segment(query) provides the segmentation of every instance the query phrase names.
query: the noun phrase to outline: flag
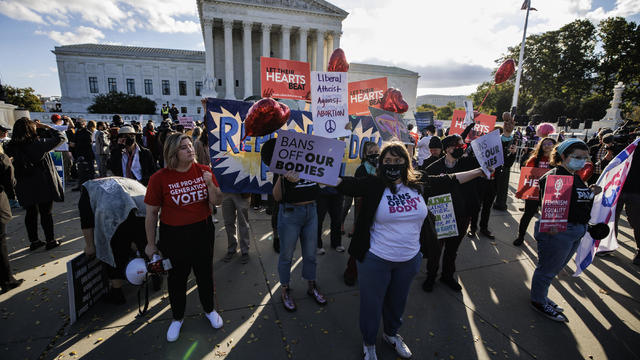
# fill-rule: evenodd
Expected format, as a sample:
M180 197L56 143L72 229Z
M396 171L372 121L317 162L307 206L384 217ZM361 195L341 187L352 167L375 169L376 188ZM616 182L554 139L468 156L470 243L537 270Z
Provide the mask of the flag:
M521 8L521 10L528 10L526 9L530 7L530 4L531 0L525 0L522 5ZM538 11L537 10L536 8L530 8L530 10L534 11Z
M605 238L601 240L594 240L587 231L581 240L575 258L577 268L573 276L579 276L591 263L596 252L601 251L610 251L615 250L618 246L615 231L615 221L616 205L623 187L630 167L632 162L632 156L640 140L639 138L629 145L612 160L603 171L596 184L602 188L602 192L595 196L590 219L590 224L607 223L610 229L609 235Z

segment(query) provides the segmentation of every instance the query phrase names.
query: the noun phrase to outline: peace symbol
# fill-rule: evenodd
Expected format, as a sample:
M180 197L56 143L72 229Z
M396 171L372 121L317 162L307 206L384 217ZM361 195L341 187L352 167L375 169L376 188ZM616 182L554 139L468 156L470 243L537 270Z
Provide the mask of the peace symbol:
M336 129L336 124L334 120L327 120L325 123L325 130L329 133L331 133L335 131Z

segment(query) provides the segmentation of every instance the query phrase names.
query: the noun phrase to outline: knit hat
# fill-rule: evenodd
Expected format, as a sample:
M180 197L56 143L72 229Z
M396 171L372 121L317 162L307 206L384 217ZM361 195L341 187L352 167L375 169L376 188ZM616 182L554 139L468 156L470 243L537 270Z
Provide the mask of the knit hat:
M586 144L581 140L574 138L570 138L565 140L557 146L556 150L558 154L563 154L566 149L573 145L577 143L581 143L585 145L586 147Z
M442 149L443 147L442 142L440 138L436 136L432 136L429 143L429 148L432 149L437 148Z

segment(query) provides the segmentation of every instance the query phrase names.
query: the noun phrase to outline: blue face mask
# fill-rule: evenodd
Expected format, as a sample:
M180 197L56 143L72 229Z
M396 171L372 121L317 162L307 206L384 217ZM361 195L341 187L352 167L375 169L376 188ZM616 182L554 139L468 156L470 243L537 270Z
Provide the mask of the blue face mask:
M366 170L369 175L375 175L376 173L376 167L371 164L370 162L366 161L365 160L364 165Z
M586 163L586 159L578 159L571 157L566 165L570 170L577 171L581 170L585 165Z
M502 142L509 142L513 140L513 136L507 137L503 135L501 135L501 138Z

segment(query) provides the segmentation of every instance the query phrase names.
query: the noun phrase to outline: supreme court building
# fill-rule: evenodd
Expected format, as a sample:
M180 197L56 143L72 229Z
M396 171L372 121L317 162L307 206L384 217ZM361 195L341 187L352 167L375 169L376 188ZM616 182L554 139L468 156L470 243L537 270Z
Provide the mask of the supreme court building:
M260 96L260 58L264 56L309 62L312 70L326 70L329 57L340 44L342 24L348 13L326 1L320 0L197 0L197 4L206 52L95 44L81 44L55 47L53 52L56 56L62 96L62 112L85 112L95 95L114 90L145 96L157 102L158 109L165 103L174 103L184 114L195 115L201 113L200 97L205 96L232 99L242 99L252 96ZM416 102L418 74L401 68L366 64L350 63L349 82L387 76L389 87L399 88L410 107L405 118L413 118Z

